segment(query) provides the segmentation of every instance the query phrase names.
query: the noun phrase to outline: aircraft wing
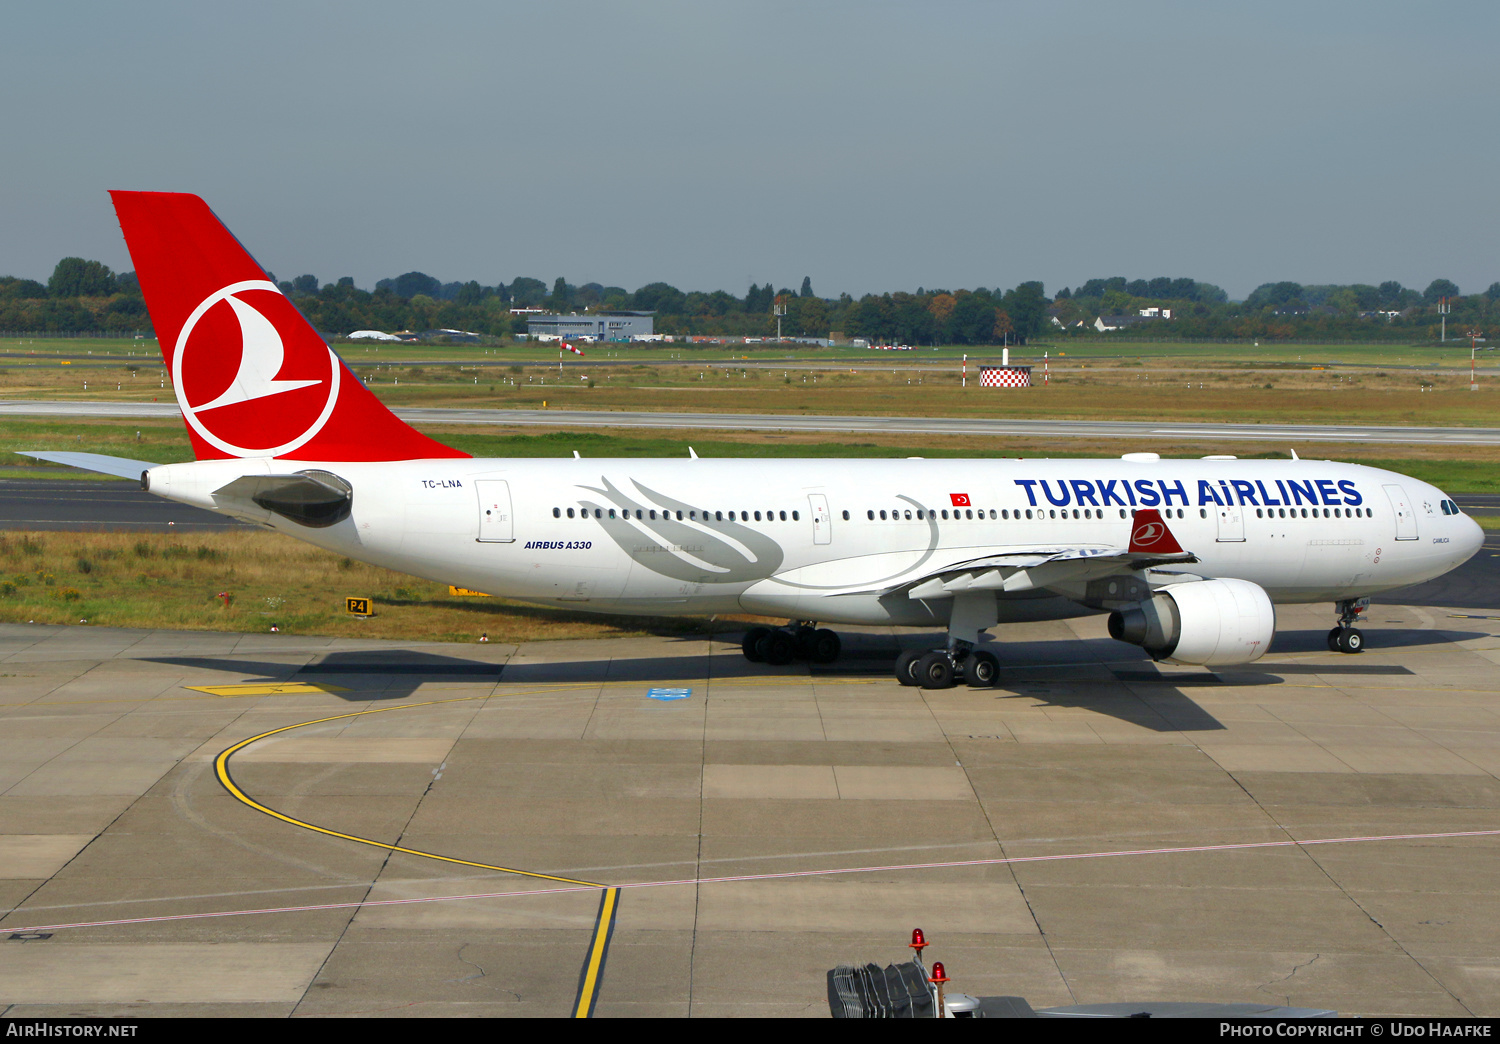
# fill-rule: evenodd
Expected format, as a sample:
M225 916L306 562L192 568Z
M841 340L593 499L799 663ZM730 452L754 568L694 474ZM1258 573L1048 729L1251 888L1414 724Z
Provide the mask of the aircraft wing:
M1054 587L1060 584L1076 584L1099 578L1166 566L1195 563L1200 559L1188 552L1146 554L1134 553L1124 548L1073 548L1044 554L1031 551L1003 552L983 558L953 565L902 585L912 599L946 598L961 591L990 590L1013 593Z
M950 598L963 591L991 590L1008 594L1063 587L1075 590L1095 580L1199 561L1197 556L1181 548L1156 509L1137 511L1128 547L1032 547L998 550L991 554L950 564L881 592L888 593L905 589L909 598L919 600Z
M98 473L139 480L142 472L158 466L156 463L85 452L57 451L16 451L18 455L26 456L49 462L62 464Z

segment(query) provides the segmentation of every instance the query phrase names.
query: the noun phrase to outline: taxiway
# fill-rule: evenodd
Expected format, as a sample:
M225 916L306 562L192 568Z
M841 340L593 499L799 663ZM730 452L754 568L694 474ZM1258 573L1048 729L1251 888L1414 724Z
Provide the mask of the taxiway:
M405 421L418 426L433 424L763 431L795 431L919 435L982 435L1000 437L1125 438L1158 441L1180 441L1187 438L1232 441L1256 441L1495 445L1500 444L1500 428L1457 428L1349 425L1156 423L1148 422L972 418L898 417L770 414L486 409L395 407L392 412ZM0 400L0 417L39 416L96 417L121 419L181 417L175 403L155 403Z
M933 636L884 630L849 635L849 659L832 668L749 666L732 636L498 645L421 645L307 637L0 625L0 1015L571 1015L579 1006L581 973L599 956L591 1001L597 1015L825 1015L823 973L838 962L901 961L911 927L922 926L960 991L1025 996L1035 1005L1150 999L1257 1001L1335 1008L1346 1014L1494 1015L1500 1011L1500 938L1492 931L1500 889L1500 618L1467 608L1376 605L1361 657L1327 653L1328 606L1284 608L1274 650L1256 665L1214 672L1156 665L1106 637L1100 618L1004 628L1002 689L923 692L889 680L894 651ZM619 888L612 934L600 934L598 884ZM220 753L257 736L227 762L238 798L215 771Z

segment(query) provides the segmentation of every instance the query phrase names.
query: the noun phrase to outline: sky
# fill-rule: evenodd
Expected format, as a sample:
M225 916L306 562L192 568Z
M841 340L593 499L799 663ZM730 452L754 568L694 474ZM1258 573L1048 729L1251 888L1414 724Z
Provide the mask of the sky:
M649 282L743 294L751 282L798 288L806 275L819 295L1044 283L1049 294L1092 277L1192 276L1241 298L1263 282L1426 284L1442 276L1472 294L1499 280L1496 105L1500 4L1473 2L1393 3L1011 2L693 2L405 3L86 3L6 4L0 63L7 147L0 155L0 273L44 280L63 255L131 268L106 192L112 188L197 192L277 278L352 276L360 287L415 269L448 281L510 282L520 275L636 288Z

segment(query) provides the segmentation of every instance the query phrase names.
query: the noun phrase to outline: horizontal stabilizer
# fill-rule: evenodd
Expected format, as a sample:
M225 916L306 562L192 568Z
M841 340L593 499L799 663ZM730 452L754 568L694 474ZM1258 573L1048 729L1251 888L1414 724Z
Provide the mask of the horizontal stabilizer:
M62 451L15 451L20 455L54 463L62 464L94 472L138 481L143 471L159 466L155 463L94 453Z

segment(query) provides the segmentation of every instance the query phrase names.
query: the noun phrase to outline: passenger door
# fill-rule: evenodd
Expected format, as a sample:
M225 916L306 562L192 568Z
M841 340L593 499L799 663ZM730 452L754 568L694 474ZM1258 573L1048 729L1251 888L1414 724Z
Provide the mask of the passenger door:
M1387 484L1383 487L1390 502L1394 514L1396 526L1395 540L1417 540L1419 535L1416 515L1412 509L1403 487L1397 484Z
M826 495L822 494L809 494L810 515L813 525L814 541L815 545L826 545L831 543L831 520Z
M1245 535L1243 507L1236 504L1222 505L1217 508L1217 542L1241 542L1245 540Z
M514 531L511 499L508 480L476 480L475 485L479 501L479 513L478 542L514 542Z

